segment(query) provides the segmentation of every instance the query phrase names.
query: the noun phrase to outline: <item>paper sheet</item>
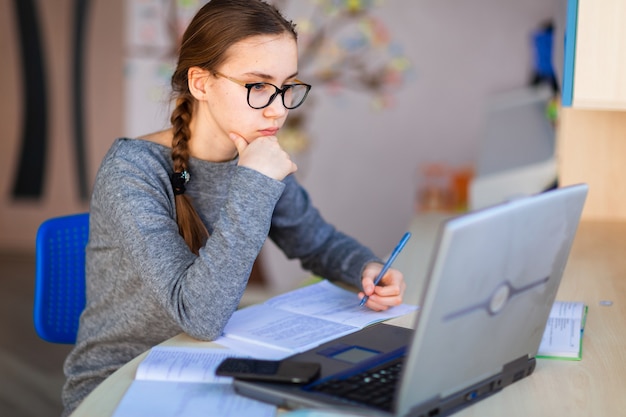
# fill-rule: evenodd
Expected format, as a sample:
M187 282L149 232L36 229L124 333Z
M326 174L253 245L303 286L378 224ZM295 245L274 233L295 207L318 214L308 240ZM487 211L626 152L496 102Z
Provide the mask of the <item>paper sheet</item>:
M139 416L162 417L240 417L244 416L267 417L275 417L277 407L236 394L231 384L175 382L135 380L130 386L112 417L135 417Z

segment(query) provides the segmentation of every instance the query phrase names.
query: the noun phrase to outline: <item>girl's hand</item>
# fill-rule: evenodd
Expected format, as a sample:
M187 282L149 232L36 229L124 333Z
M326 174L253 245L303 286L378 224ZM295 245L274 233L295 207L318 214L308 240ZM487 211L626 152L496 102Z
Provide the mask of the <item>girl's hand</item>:
M382 269L383 265L379 263L375 262L366 265L362 275L362 285L363 291L358 294L360 300L364 295L370 296L365 305L371 309L377 311L382 311L386 310L390 307L401 304L406 286L402 272L391 267L382 278L378 285L374 286L374 281Z
M230 132L229 137L234 143L239 154L239 160L238 165L247 167L255 170L269 177L280 181L288 175L297 171L297 166L291 159L288 153L281 148L275 136L264 136L256 139L249 143L242 136Z

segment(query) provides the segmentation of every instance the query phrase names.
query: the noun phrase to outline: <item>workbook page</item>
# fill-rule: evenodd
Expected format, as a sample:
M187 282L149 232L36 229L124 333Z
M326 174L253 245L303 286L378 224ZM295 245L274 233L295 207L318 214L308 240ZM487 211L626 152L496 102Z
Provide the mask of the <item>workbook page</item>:
M252 416L259 417L275 417L277 410L276 406L268 404L239 395L234 390L232 384L200 383L157 381L134 380L115 411L113 417L135 417L139 416L162 417L182 416L187 417L205 417L209 416L232 417Z
M416 306L404 304L393 307L385 311L379 312L374 311L364 306L359 306L360 300L355 292L343 289L325 280L316 284L310 285L272 298L264 304L285 310L316 317L361 328L373 323L401 316L415 310Z
M360 328L322 319L273 308L269 305L261 304L239 310L231 317L224 330L223 335L226 339L230 338L248 341L253 344L263 345L295 353L305 350L337 337L359 330ZM219 338L216 343L224 344L223 338Z
M218 366L226 357L243 356L231 350L212 348L208 349L177 347L157 346L152 348L146 357L139 365L134 379L141 380L192 382L232 383L232 378L216 376L215 371Z

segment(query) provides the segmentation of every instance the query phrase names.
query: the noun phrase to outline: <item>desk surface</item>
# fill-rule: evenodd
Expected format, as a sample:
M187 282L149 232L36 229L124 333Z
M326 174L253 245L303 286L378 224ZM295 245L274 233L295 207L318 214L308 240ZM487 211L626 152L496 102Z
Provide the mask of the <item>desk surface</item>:
M589 308L583 344L583 361L538 360L537 367L533 375L506 388L501 392L458 413L454 416L569 416L611 416L624 415L626 408L626 314L626 223L584 222L580 225L557 297L562 300L581 300L588 304ZM147 353L144 353L121 368L106 380L86 398L72 416L107 417L111 416L133 379L137 366ZM212 342L201 342L182 334L162 343L171 346L216 347ZM415 235L433 233L434 228L424 224L422 220L417 220L410 226ZM425 269L406 266L407 280L419 281ZM403 325L407 324L400 320L397 324ZM613 304L607 306L606 300Z

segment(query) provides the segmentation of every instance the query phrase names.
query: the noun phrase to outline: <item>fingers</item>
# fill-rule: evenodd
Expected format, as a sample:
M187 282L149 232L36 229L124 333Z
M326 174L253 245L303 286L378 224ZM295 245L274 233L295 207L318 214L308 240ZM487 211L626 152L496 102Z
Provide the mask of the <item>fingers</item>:
M378 285L374 286L373 282L382 268L383 265L371 263L364 269L362 277L362 284L363 290L358 296L362 298L366 293L369 297L366 306L371 309L377 311L383 311L393 306L400 305L403 300L403 296L406 286L403 276L401 272L392 268L388 270L381 280Z
M375 292L374 294L370 295L365 305L369 308L375 311L384 311L394 306L402 305L402 296L398 294L399 295L385 296L381 296ZM361 300L365 293L360 292L359 295L359 300Z
M276 136L264 136L253 139L249 142L244 138L238 134L230 131L229 136L236 147L239 155L239 165L253 169L267 176L277 180L281 180L290 174L296 172L297 166L291 159L289 155L280 145Z
M364 276L362 282L363 293L369 296L373 294L375 287L375 286L372 279Z
M244 138L239 135L235 133L230 133L229 136L230 138L234 143L236 147L239 154L241 155L248 145L248 143Z
M367 301L365 305L368 308L375 311L385 311L392 307L396 305L400 305L402 302L392 302L391 298L386 298L382 299L374 296L370 296Z

